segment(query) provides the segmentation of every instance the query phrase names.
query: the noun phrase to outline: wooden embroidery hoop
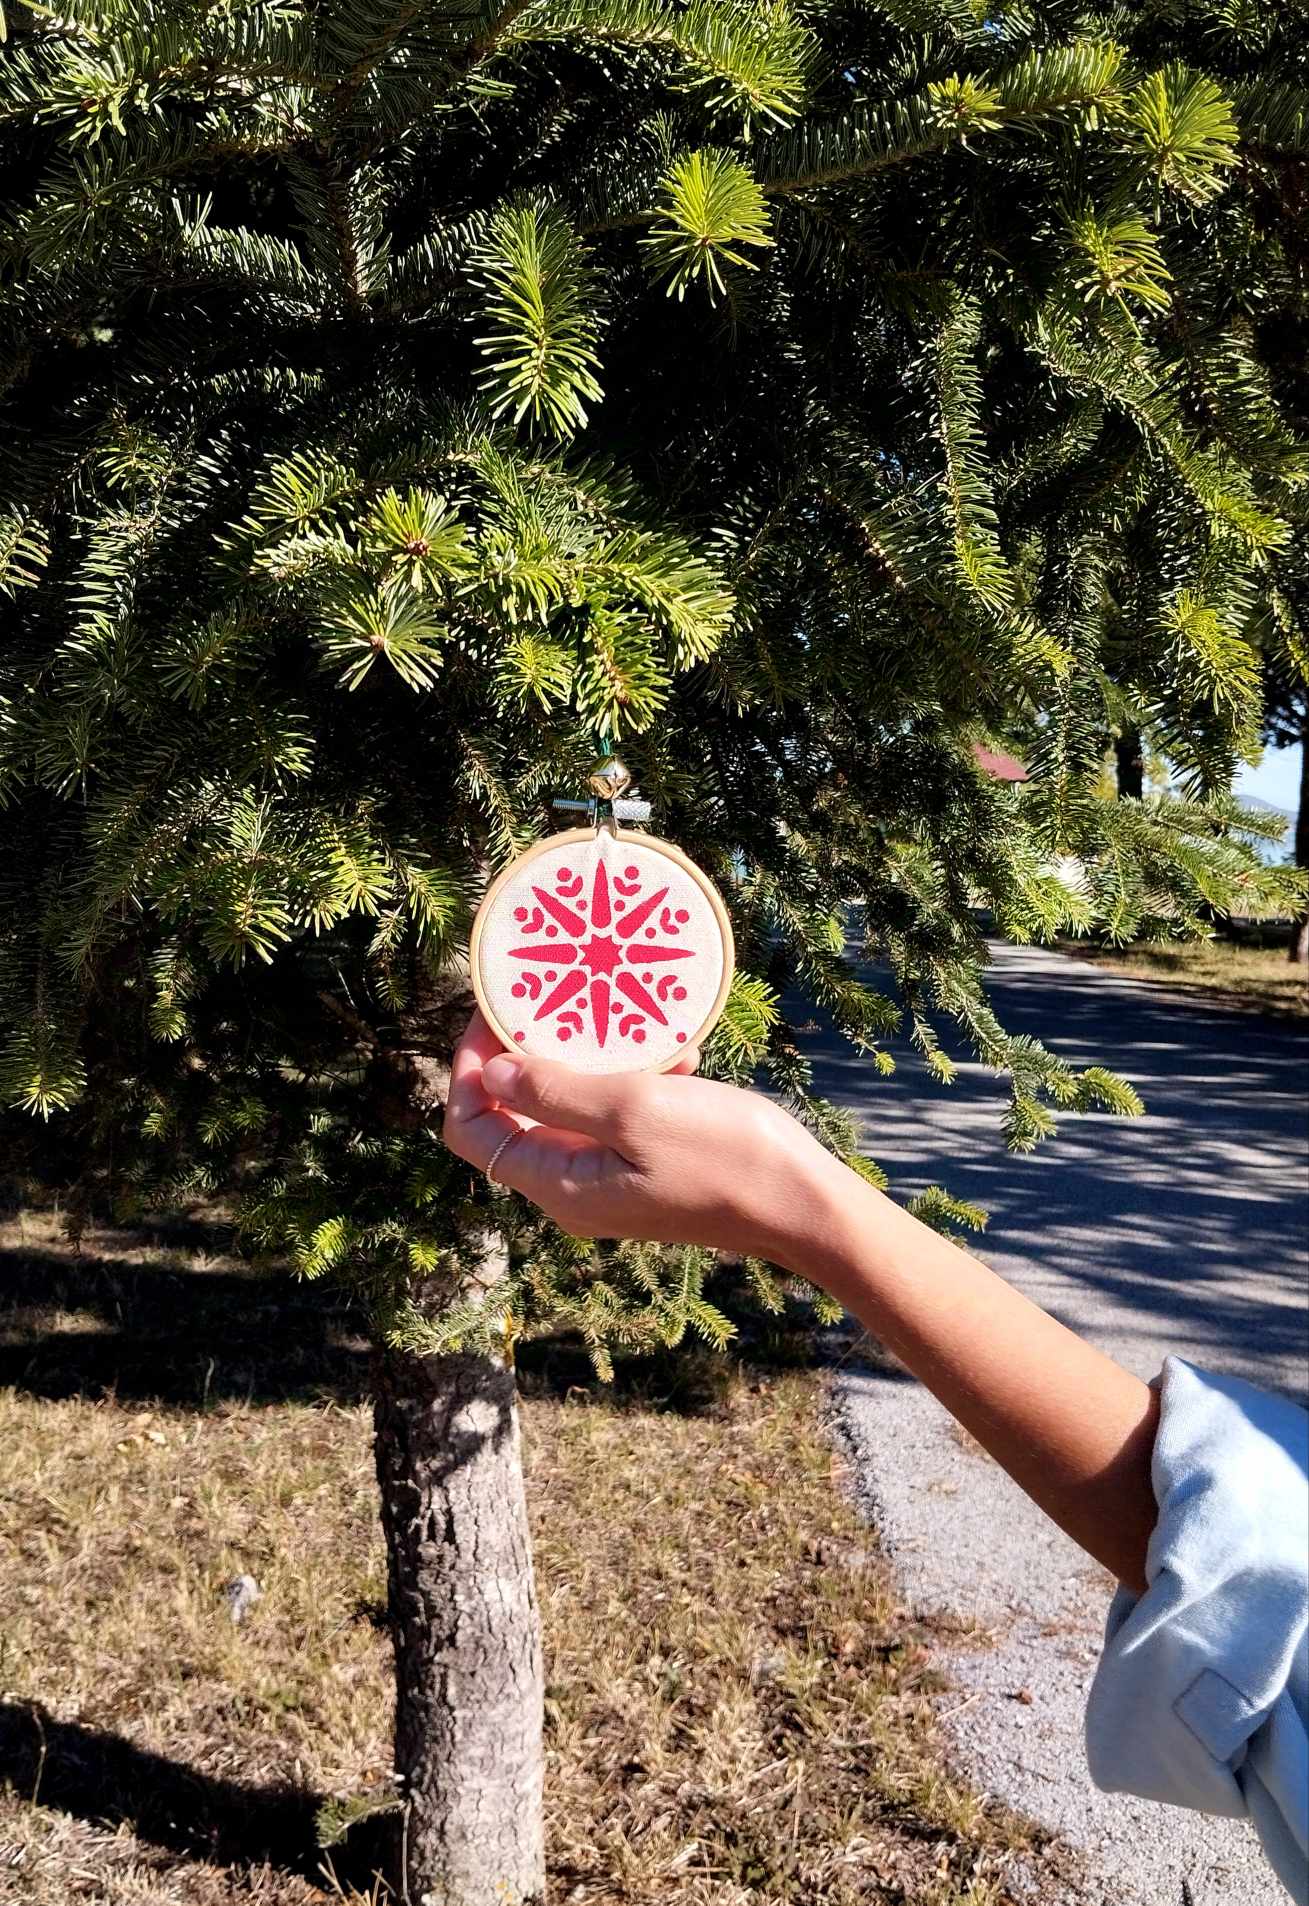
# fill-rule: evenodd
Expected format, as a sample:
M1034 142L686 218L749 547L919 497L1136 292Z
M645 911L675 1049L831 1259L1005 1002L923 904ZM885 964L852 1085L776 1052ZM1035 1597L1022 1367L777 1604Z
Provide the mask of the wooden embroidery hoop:
M694 1033L688 1033L686 1048L660 1061L626 1066L616 1070L631 1072L671 1070L685 1055L685 1051L700 1045L720 1018L729 991L735 965L735 947L730 919L717 889L700 868L676 846L657 837L622 829L609 822L603 828L593 826L566 830L547 836L505 867L487 889L474 920L470 940L470 969L472 986L482 1014L502 1045L510 1052L521 1051L490 1003L481 976L481 943L483 927L502 888L533 861L545 853L573 843L592 845L604 830L621 843L659 854L674 863L697 884L712 908L722 937L723 971L717 995L708 1014Z

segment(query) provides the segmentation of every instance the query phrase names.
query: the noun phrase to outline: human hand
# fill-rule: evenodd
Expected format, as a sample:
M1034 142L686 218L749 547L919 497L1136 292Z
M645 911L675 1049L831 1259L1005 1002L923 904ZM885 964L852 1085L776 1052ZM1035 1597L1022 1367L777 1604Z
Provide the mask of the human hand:
M480 1013L475 1015L456 1053L444 1125L444 1140L455 1153L483 1171L507 1137L496 1164L495 1179L529 1198L574 1235L699 1244L787 1263L793 1241L811 1232L830 1172L842 1169L803 1128L759 1094L692 1077L698 1054L687 1055L671 1073L582 1074L551 1061L506 1054Z

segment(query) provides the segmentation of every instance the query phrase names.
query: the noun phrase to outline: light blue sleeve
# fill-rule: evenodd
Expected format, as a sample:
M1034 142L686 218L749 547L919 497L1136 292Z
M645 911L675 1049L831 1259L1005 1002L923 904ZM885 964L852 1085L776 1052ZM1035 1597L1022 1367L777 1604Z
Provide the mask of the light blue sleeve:
M1088 1760L1096 1785L1202 1811L1252 1818L1272 1866L1298 1906L1309 1906L1309 1418L1305 1412L1238 1379L1209 1375L1170 1357L1160 1378L1161 1414L1151 1470L1160 1515L1149 1546L1144 1595L1119 1590L1110 1610L1105 1649L1091 1690L1086 1719Z

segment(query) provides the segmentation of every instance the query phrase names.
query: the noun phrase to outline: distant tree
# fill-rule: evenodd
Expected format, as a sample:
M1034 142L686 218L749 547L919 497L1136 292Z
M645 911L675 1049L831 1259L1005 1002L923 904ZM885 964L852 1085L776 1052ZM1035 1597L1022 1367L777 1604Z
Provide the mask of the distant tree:
M1292 839L1294 860L1301 867L1309 867L1309 686L1284 671L1272 673L1266 684L1264 708L1265 734L1269 744L1278 748L1297 745L1301 748L1298 800ZM1309 907L1301 906L1295 914L1288 957L1292 963L1309 963Z
M1309 868L1309 494L1309 487L1302 484L1284 500L1290 535L1271 558L1267 613L1260 622L1268 653L1265 677L1264 737L1274 747L1301 745L1300 785L1292 840L1295 863ZM1285 153L1264 178L1259 209L1261 224L1274 236L1283 265L1271 303L1255 334L1261 364L1279 413L1303 441L1309 432L1309 165ZM1302 905L1297 911L1288 956L1293 963L1309 963L1309 911Z
M464 940L487 874L548 827L551 794L578 791L600 735L619 739L659 822L719 878L734 914L742 971L706 1065L742 1079L757 1068L859 1169L851 1129L816 1099L778 1000L793 985L829 1013L877 1077L901 1023L947 1082L946 1021L1010 1081L1009 1143L1036 1144L1059 1106L1134 1108L1130 1090L1004 1031L986 1002L977 901L1014 937L1203 933L1212 908L1284 909L1296 883L1253 851L1265 825L1230 799L1232 766L1259 736L1259 646L1304 650L1275 581L1309 463L1270 380L1263 332L1301 297L1283 227L1306 146L1304 9L1203 0L979 6L951 0L70 0L17 8L0 76L0 573L8 596L0 655L0 1081L7 1104L61 1122L85 1186L121 1208L224 1199L254 1247L356 1290L377 1336L377 1462L388 1548L405 1816L396 1887L434 1906L503 1906L541 1893L541 1663L515 1418L514 1343L551 1321L577 1327L593 1349L726 1335L698 1253L603 1247L559 1235L469 1174L439 1144L449 1054L468 1010ZM1107 734L1134 725L1177 776L1177 798L1113 801L1097 796ZM1027 785L987 781L971 745L1022 720L1034 739ZM867 985L842 949L852 896L900 997ZM771 1271L747 1267L765 1303L783 1301ZM970 1215L940 1194L926 1208L945 1223Z

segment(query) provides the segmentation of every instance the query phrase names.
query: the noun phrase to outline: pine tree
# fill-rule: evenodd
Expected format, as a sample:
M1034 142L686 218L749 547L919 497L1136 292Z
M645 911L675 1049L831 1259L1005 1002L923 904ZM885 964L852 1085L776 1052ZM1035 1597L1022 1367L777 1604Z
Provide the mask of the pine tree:
M1109 6L925 0L28 0L13 11L0 81L0 581L0 1025L4 1103L50 1124L83 1191L123 1209L223 1200L253 1249L352 1286L374 1319L379 1483L390 1557L409 1897L467 1906L540 1895L540 1655L514 1418L513 1344L548 1321L580 1330L603 1371L612 1348L727 1336L699 1255L565 1239L450 1159L438 1137L449 1052L467 1011L465 934L487 875L549 827L551 796L578 793L600 740L618 742L656 816L728 893L743 968L705 1063L721 1076L764 1078L860 1170L850 1127L817 1099L778 1000L793 986L831 1016L877 1077L901 1026L947 1083L946 1022L1010 1082L1009 1143L1037 1143L1059 1107L1135 1109L1124 1084L1006 1033L985 1001L979 904L1013 937L1205 933L1212 909L1279 909L1300 888L1254 851L1268 824L1231 800L1232 766L1259 738L1260 650L1305 668L1303 601L1283 580L1302 558L1309 451L1286 398L1288 340L1306 335L1303 208L1309 44L1303 7L1188 0ZM1101 798L1107 738L1140 731L1176 777L1168 797ZM1031 743L1029 784L988 782L972 746L1021 728ZM864 979L845 940L851 901L896 990ZM746 1266L761 1301L784 1301L769 1267ZM971 1215L940 1192L923 1209L945 1225Z

